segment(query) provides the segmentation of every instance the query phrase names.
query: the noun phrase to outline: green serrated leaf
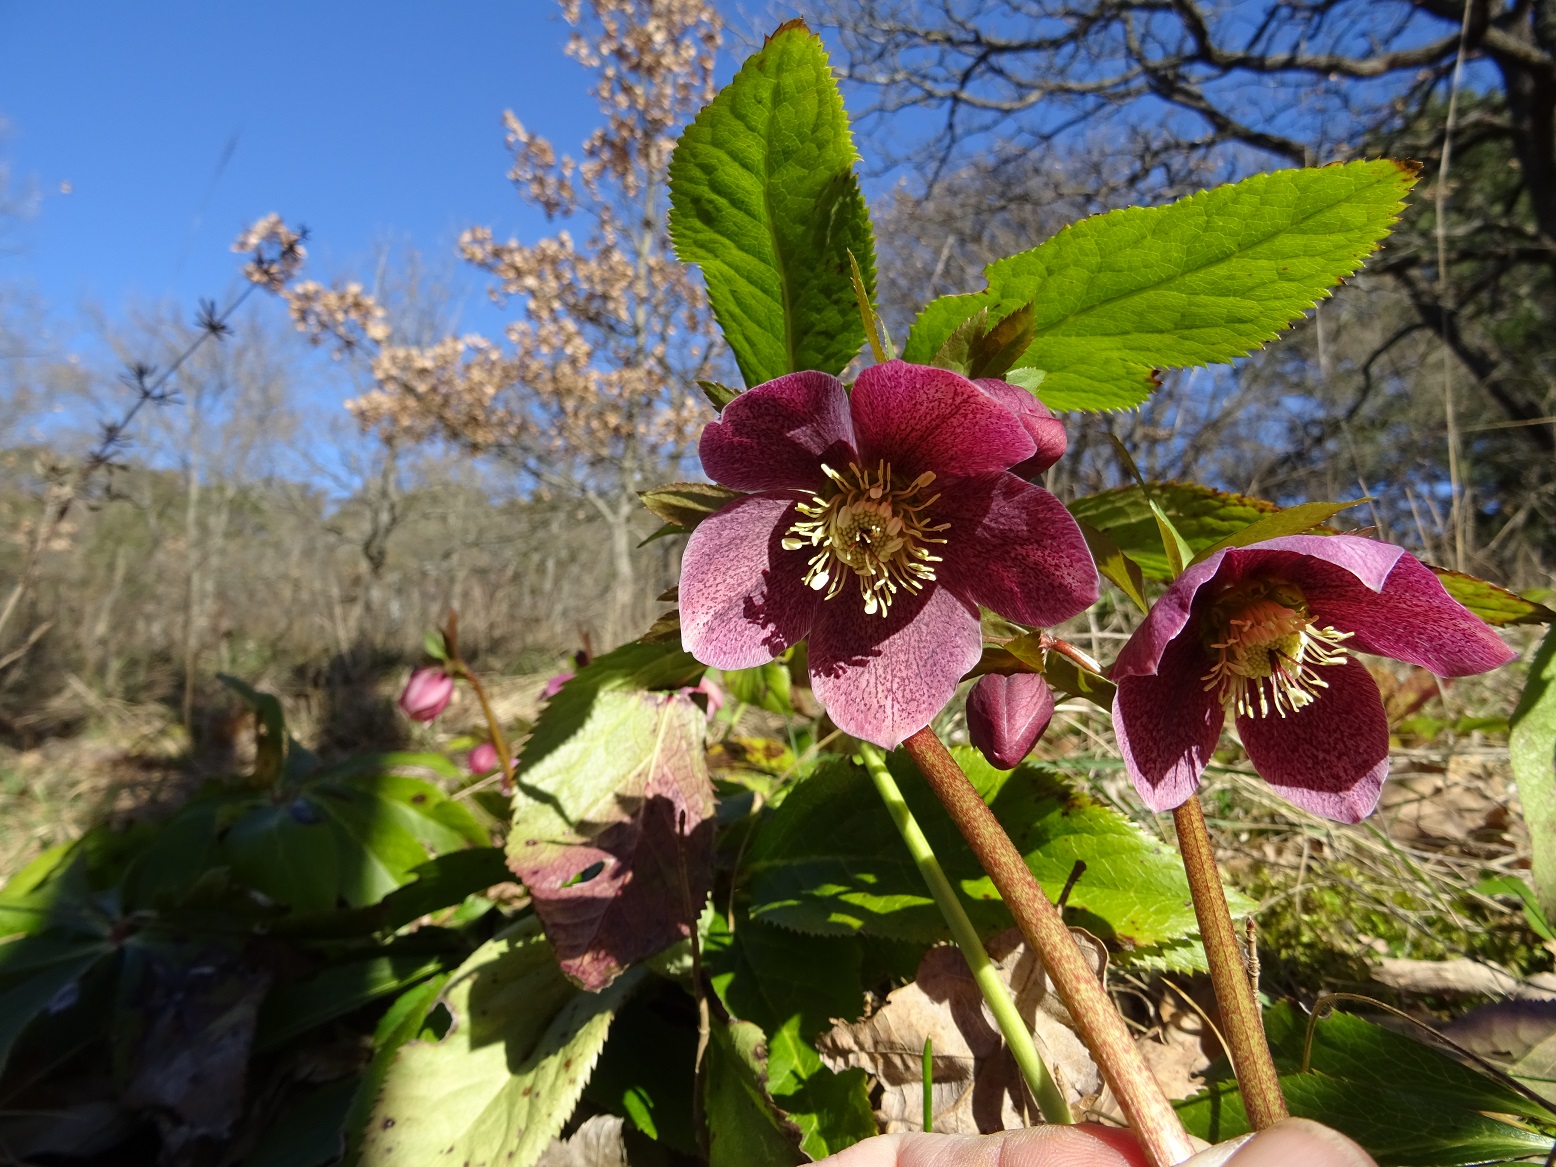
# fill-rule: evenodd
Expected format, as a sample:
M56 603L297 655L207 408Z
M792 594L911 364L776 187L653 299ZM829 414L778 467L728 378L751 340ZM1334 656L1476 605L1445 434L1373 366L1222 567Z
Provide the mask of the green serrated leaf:
M1030 251L998 261L987 268L988 292L934 301L921 313L905 349L905 360L926 363L958 324L980 307L1007 311L1023 303L1035 303L1035 340L1017 364L1046 371L1041 397L1053 409L1122 409L1141 403L1153 388L1153 369L1203 366L1243 357L1278 335L1362 265L1388 233L1416 176L1413 167L1385 160L1262 174L1157 208L1127 208L1079 221Z
M872 300L875 291L874 249L868 213L853 168L857 159L841 97L821 41L802 24L788 25L773 35L683 133L670 163L671 233L679 259L702 266L711 306L748 387L800 369L839 373L865 341L850 278L848 252L855 254Z
M928 361L934 366L966 375L971 366L973 349L977 343L987 332L987 308L979 308L955 327Z
M754 918L805 932L839 934L858 933L925 942L945 937L945 925L863 769L837 758L825 763L790 792L749 846L745 867ZM1068 788L1052 767L1027 763L1008 773L995 770L974 750L961 746L953 752L1050 895L1057 898L1077 859L1088 864L1069 901L1073 922L1102 937L1122 944L1153 945L1186 937L1196 930L1186 881L1176 855L1115 812ZM1010 918L961 837L904 755L890 759L908 802L975 924L987 934L1010 926ZM1235 911L1247 911L1247 900L1236 897Z
M449 974L437 974L402 993L380 1019L374 1033L373 1056L357 1087L343 1124L346 1140L344 1163L361 1163L360 1148L366 1125L392 1064L401 1047L422 1032L429 1014L436 1005L449 978Z
M1513 777L1517 785L1531 839L1532 864L1531 880L1546 918L1556 920L1556 625L1551 627L1532 661L1525 686L1510 722L1509 748Z
M1556 619L1556 611L1489 581L1466 574L1439 567L1428 565L1451 596L1488 624L1497 627L1522 624L1548 624Z
M825 1067L811 1044L800 1037L801 1019L795 1015L768 1037L768 1089L774 1103L800 1134L800 1146L807 1156L818 1161L879 1133L870 1100L870 1082L863 1069L855 1068L836 1073Z
M1198 551L1193 555L1192 562L1201 562L1222 549L1247 546L1265 540L1303 533L1323 525L1335 515L1369 499L1358 499L1345 502L1308 502L1276 511Z
M1172 576L1150 499L1155 500L1194 553L1280 510L1274 503L1194 484L1151 482L1148 496L1139 485L1122 487L1074 500L1069 506L1072 514L1110 537L1123 553L1136 562L1146 577L1163 582Z
M271 898L298 911L322 911L333 907L340 893L341 872L340 845L332 825L321 809L308 798L300 797L284 805L265 804L249 812L231 827L223 842L235 878Z
M447 969L455 961L420 953L385 955L330 966L306 980L275 989L265 998L255 1030L254 1050L260 1053L277 1049L298 1035L381 997L400 992Z
M532 1167L574 1108L607 1036L613 1015L644 974L635 969L598 994L578 990L563 977L544 938L522 933L483 944L452 976L443 998L454 1021L441 1041L415 1039L402 1045L388 1070L362 1139L362 1162L378 1167L421 1167L434 1162L499 1164Z
M1025 304L1006 315L990 328L979 340L972 351L967 374L970 378L1002 378L1030 346L1035 337L1033 304Z
M713 987L732 1016L755 1023L771 1034L793 1019L798 1019L798 1039L808 1041L828 1028L834 1019L855 1020L864 1008L861 975L862 948L858 937L805 935L742 916L731 933L723 917L716 915L706 943L704 961Z
M720 411L739 395L740 391L712 380L700 379L696 383L714 409Z
M704 519L743 495L739 492L711 483L676 482L639 492L639 497L647 509L660 519L683 530L693 529Z
M748 1021L713 1025L704 1068L704 1110L708 1127L709 1167L793 1167L807 1158L799 1149L800 1132L784 1119L767 1093L768 1066L762 1029Z

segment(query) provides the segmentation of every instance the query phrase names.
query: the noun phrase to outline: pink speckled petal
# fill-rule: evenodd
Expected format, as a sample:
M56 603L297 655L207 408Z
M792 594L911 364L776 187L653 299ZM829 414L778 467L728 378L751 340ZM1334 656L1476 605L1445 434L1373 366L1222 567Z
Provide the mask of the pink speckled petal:
M1463 676L1491 671L1517 656L1489 626L1451 597L1433 572L1407 553L1399 558L1379 592L1371 592L1352 579L1342 579L1323 589L1310 585L1305 589L1316 621L1355 633L1348 645L1358 650L1416 664L1442 676Z
M999 379L982 378L973 382L1018 418L1034 442L1036 450L1033 456L1011 467L1010 471L1025 479L1033 480L1055 464L1067 449L1067 434L1062 424L1042 401L1021 387Z
M1154 811L1171 810L1191 797L1219 739L1225 715L1214 693L1204 691L1203 677L1211 662L1192 632L1168 641L1155 663L1156 674L1132 674L1119 679L1112 714L1115 733L1128 772L1145 804Z
M918 595L899 593L886 617L866 614L856 591L851 588L820 605L809 643L809 668L814 692L832 719L844 732L890 750L930 722L952 697L961 678L979 661L982 651L978 612L947 589L931 586Z
M1116 682L1126 677L1155 675L1165 652L1189 623L1197 592L1220 575L1228 552L1222 551L1189 568L1168 587L1152 606L1145 619L1119 653L1110 675Z
M851 402L858 451L863 464L873 467L881 458L891 464L898 480L908 480L927 470L941 479L986 474L1005 469L1032 456L1036 447L1019 420L1007 409L968 379L947 370L892 361L865 368L854 384Z
M753 388L735 398L703 432L698 449L704 470L715 482L740 490L815 489L825 481L819 465L829 457L845 466L852 457L853 433L847 393L839 379L821 372L801 372L780 377Z
M806 559L803 552L784 550L779 543L786 529L800 517L793 507L800 494L780 492L747 496L729 504L697 526L689 538L683 558L679 594L683 647L702 663L725 669L752 667L772 659L809 632L819 596L802 582Z
M1334 821L1353 823L1365 818L1375 808L1388 770L1388 725L1377 686L1364 665L1353 656L1343 665L1321 667L1318 672L1329 685L1310 706L1284 718L1237 716L1236 725L1253 767L1280 795L1297 806Z
M1057 625L1089 607L1098 598L1099 576L1083 535L1070 513L1054 495L1007 472L946 484L932 512L935 521L950 523L937 573L944 584L966 598L1014 621L1046 627Z

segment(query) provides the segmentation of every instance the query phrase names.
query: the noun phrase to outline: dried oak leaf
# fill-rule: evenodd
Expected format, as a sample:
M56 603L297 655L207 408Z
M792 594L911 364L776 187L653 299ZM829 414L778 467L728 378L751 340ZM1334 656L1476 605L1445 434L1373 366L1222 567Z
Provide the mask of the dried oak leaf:
M924 954L914 982L892 992L878 1011L856 1024L840 1024L817 1040L817 1051L834 1072L857 1066L878 1078L884 1089L878 1116L888 1132L917 1130L922 1128L922 1054L925 1038L933 1040L932 1094L934 1130L946 1133L988 1133L1041 1121L1017 1067L958 949L941 945ZM1071 1102L1097 1094L1101 1084L1099 1075L1035 954L1028 950L1016 929L994 936L986 946L1034 1036L1036 1047ZM1076 938L1101 979L1106 973L1106 949L1090 934L1075 929Z

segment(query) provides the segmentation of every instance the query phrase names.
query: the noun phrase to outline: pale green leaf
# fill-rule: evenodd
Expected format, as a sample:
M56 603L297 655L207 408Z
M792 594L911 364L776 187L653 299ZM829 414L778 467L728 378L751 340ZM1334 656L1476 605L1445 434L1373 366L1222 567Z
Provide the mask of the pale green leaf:
M1431 565L1432 569L1452 597L1490 625L1498 627L1521 624L1551 623L1556 616L1549 608L1489 581L1470 575Z
M702 267L711 306L748 387L800 369L839 373L865 342L851 280L848 252L856 256L869 292L874 295L874 250L868 214L853 168L857 158L840 95L821 41L801 23L791 22L773 35L683 133L670 163L670 230L679 258Z
M983 306L997 314L1033 302L1036 339L1017 364L1046 372L1039 395L1055 409L1120 409L1141 403L1153 388L1153 369L1204 366L1243 357L1274 338L1361 266L1389 231L1416 176L1413 167L1384 160L1262 174L1157 208L1126 208L1079 221L1039 246L988 266L988 292L936 301L921 313L905 349L905 360L927 362L960 322Z
M1200 550L1193 557L1193 562L1201 562L1222 549L1247 546L1265 540L1303 533L1323 525L1337 514L1366 500L1360 499L1346 502L1308 502L1276 511Z
M1556 625L1551 626L1531 664L1521 699L1510 721L1509 748L1512 769L1531 837L1532 865L1531 878L1546 919L1556 919Z
M442 1041L412 1040L402 1045L387 1073L361 1142L362 1167L422 1167L434 1163L481 1163L531 1167L572 1112L605 1041L613 1015L642 975L635 969L602 992L593 994L575 988L561 973L544 938L523 934L488 941L450 979L443 998L453 1020Z

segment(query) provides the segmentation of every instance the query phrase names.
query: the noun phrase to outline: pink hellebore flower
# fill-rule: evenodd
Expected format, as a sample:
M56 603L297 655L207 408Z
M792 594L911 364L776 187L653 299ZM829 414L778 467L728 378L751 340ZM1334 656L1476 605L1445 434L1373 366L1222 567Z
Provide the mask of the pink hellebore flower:
M451 701L455 684L454 679L439 666L424 666L413 671L398 702L403 712L414 721L430 722L442 713Z
M1493 670L1515 655L1489 627L1451 597L1431 571L1399 547L1354 536L1289 536L1217 553L1186 571L1163 594L1121 653L1111 673L1118 686L1112 717L1126 766L1143 800L1155 811L1176 807L1191 797L1220 736L1226 713L1232 714L1254 769L1286 799L1312 812L1340 822L1358 822L1375 808L1388 770L1388 725L1376 684L1353 650L1419 665L1445 677Z
M499 767L500 761L494 744L490 742L483 742L470 751L467 760L467 767L470 773L477 776L485 775L494 771Z
M816 371L786 375L739 395L703 433L699 449L705 472L724 486L753 493L727 504L693 530L685 552L679 592L683 645L700 661L726 670L756 666L809 637L809 672L815 693L836 724L847 733L890 749L930 722L981 655L979 604L1024 625L1054 625L1088 607L1098 596L1098 575L1075 521L1057 499L1006 470L1035 456L1037 446L1018 417L981 386L946 370L893 361L864 369L849 393L837 378Z
M1048 726L1055 709L1055 702L1049 686L1041 675L1030 673L1008 675L991 674L980 677L967 695L966 714L970 741L992 765L1003 770L1014 769L1029 754Z

